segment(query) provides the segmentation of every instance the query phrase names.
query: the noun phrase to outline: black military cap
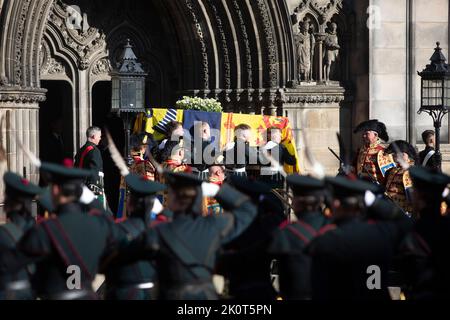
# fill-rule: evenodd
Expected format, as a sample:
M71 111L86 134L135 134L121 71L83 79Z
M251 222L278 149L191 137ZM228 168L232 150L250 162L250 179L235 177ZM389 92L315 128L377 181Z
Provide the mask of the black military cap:
M77 168L70 167L69 165L65 166L52 163L43 162L40 168L40 170L48 175L51 182L56 183L74 182L75 183L84 181L88 178L96 176L94 171Z
M256 197L260 195L271 193L271 188L267 184L256 181L253 181L243 177L237 176L232 176L226 181L230 184L243 193L253 197Z
M402 140L397 140L393 142L392 142L386 150L387 153L396 153L396 148L393 146L397 146L397 147L400 152L408 154L408 155L411 159L415 159L417 157L417 153L414 147L406 141Z
M201 185L204 181L200 179L195 175L190 173L176 173L168 171L167 170L164 174L167 184L171 186L172 187L187 187L191 186L194 187L201 186Z
M414 166L409 169L410 175L412 179L414 188L426 193L433 194L440 198L445 187L450 183L450 176L447 175L426 167L418 166Z
M297 174L293 174L288 176L286 180L289 185L293 191L294 195L306 195L315 194L319 193L325 189L325 181L317 179L309 176L305 176Z
M325 183L331 188L334 196L341 199L351 197L364 195L366 191L370 191L375 194L379 194L382 187L378 185L372 183L357 179L353 180L342 176L339 176L325 179Z
M38 197L37 200L40 206L45 210L49 212L53 212L55 209L52 200L51 191L50 193L50 188L46 188Z
M137 195L144 196L153 195L166 189L166 186L157 182L147 180L142 177L138 176L134 174L130 174L125 177L125 180L131 192Z
M378 119L375 119L371 120L365 121L361 123L355 128L354 133L356 133L364 131L373 131L377 132L379 136L382 140L387 141L389 140L389 136L388 136L386 127L384 123L377 120Z
M29 197L33 198L44 191L43 189L20 176L12 172L6 172L3 177L6 189L6 193L11 195L15 195Z

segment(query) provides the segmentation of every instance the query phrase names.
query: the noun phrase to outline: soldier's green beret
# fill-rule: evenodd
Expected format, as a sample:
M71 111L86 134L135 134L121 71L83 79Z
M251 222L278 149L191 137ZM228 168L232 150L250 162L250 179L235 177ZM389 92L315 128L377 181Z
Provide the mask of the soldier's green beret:
M249 195L250 196L257 196L265 194L271 193L271 188L267 184L256 181L253 181L243 177L237 176L231 176L227 182L228 182L238 190L245 194Z
M43 189L24 178L12 172L6 172L3 177L6 189L6 193L10 195L33 197L43 192Z
M325 188L325 181L321 180L308 176L303 176L298 174L294 174L288 176L286 180L290 187L292 188L294 195L300 195L315 194L324 190Z
M77 168L50 163L43 162L40 168L41 172L42 172L48 175L51 182L57 183L72 182L83 182L88 178L95 177L95 171Z
M199 179L197 176L190 173L176 173L167 171L164 174L167 184L174 188L181 187L190 187L188 186L195 187L200 186L203 182L203 180Z
M434 171L434 170L426 167L418 166L414 166L409 169L409 172L412 179L414 188L422 191L428 193L434 193L438 196L441 196L442 192L445 188L450 182L450 178L448 175Z
M379 194L382 187L373 183L368 182L358 179L353 180L342 176L335 177L329 177L325 179L326 185L330 187L334 196L338 198L344 198L358 196L363 196L366 191L370 191L375 194Z
M129 174L124 178L131 192L137 195L145 196L152 195L165 190L166 186L160 183L144 179L144 178L134 174Z

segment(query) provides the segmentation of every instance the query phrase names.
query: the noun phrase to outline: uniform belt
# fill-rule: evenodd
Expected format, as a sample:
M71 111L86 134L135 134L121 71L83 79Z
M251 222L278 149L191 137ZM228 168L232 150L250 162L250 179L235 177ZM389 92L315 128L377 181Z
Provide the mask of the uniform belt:
M275 168L269 167L261 167L260 172L261 175L274 175L279 173L279 170Z

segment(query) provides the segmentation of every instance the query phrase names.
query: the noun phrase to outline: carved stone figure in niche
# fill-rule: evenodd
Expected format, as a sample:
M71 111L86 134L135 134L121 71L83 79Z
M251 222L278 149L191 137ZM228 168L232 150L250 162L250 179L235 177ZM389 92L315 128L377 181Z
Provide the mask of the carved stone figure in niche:
M336 63L339 55L339 51L340 47L338 43L337 28L337 24L332 22L323 43L324 45L324 52L323 63L324 75L325 81L330 81L330 73L332 65Z
M314 37L310 32L310 24L308 20L299 22L299 33L295 37L296 52L297 64L297 78L298 82L303 81L310 81L312 78L312 59L314 55L314 49L315 41Z

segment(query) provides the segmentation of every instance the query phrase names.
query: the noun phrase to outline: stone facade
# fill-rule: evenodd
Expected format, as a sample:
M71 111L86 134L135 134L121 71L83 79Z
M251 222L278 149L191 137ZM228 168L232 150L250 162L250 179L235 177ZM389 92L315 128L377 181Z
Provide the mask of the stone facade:
M448 48L448 0L336 0L167 0L163 1L111 0L105 7L105 1L79 0L67 2L63 0L0 0L0 116L5 115L6 122L0 142L7 151L9 169L22 173L25 167L26 175L37 181L37 173L18 146L16 136L32 151L37 153L39 149L39 108L49 94L42 87L43 82L64 81L72 93L70 100L73 132L70 143L74 152L84 141L84 131L93 121L93 91L97 83L110 81L110 71L114 68L125 39L130 38L137 56L148 74L146 100L151 106L171 106L183 94L219 98L227 111L287 115L293 124L300 154L304 152L303 129L313 153L330 174L337 172L338 162L328 150L329 146L338 151L336 132L340 132L349 148L355 150L360 141L351 131L359 122L372 117L386 122L392 138L405 138L415 143L421 131L431 125L428 117L416 115L420 97L420 80L416 72L424 67L432 53L436 41L440 41L445 53ZM444 141L448 141L448 122L442 130ZM302 157L302 167L307 171L310 166Z

